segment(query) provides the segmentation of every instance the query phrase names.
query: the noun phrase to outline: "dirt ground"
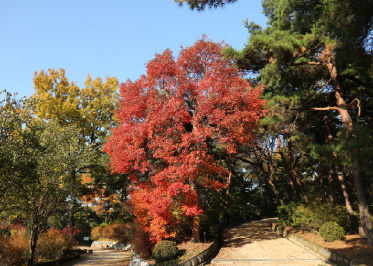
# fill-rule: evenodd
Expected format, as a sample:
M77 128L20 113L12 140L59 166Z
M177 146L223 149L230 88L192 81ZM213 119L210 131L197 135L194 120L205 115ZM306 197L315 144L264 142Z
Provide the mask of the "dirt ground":
M243 224L237 227L227 229L224 234L224 242L222 248L217 256L210 265L227 265L278 266L284 265L301 266L310 266L333 265L323 261L316 255L280 236L273 232L270 226L272 222L277 221L272 219L266 219L264 220Z
M301 237L302 237L321 246L325 247L342 256L351 260L361 263L365 264L368 266L373 266L373 246L365 243L365 239L358 235L347 235L344 240L339 240L331 242L325 242L317 233L303 232L293 230L292 233L294 233Z
M89 249L93 250L93 254L82 254L78 260L64 264L64 266L92 266L96 265L109 266L128 266L130 259L132 255L132 252L122 251L123 250L105 249L96 248L90 247L80 246L77 248L84 249Z

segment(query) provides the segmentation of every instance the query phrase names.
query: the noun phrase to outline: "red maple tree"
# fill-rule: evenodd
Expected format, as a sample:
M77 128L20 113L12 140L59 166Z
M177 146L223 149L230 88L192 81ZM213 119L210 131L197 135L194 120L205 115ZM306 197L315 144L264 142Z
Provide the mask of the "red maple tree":
M203 212L198 203L197 185L220 190L230 185L230 169L220 163L210 150L217 147L229 154L234 154L238 145L250 145L254 139L253 129L257 126L259 119L265 114L264 101L260 99L261 87L252 88L247 80L243 79L243 74L228 60L222 57L221 51L224 45L203 38L190 47L182 49L178 57L174 58L170 50L165 50L162 54L158 54L147 64L147 73L134 82L129 80L120 86L121 104L116 116L120 121L120 126L112 131L112 135L103 150L110 155L112 172L127 174L133 183L130 195L137 221L151 236L153 242L176 236L175 227L182 217L193 217L193 240L199 241L199 216Z

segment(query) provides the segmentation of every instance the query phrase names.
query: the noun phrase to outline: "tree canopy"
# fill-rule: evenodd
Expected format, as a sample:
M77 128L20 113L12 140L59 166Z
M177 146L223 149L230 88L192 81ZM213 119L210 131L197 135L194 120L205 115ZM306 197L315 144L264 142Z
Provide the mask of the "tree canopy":
M317 175L327 178L329 169L331 174L329 182L333 182L333 175L337 176L345 196L346 207L352 218L354 214L345 187L345 178L353 178L359 205L359 211L362 224L367 235L373 230L372 217L369 208L369 189L364 188L364 184L371 180L370 166L371 162L371 150L363 147L357 148L362 139L370 143L372 126L371 121L372 61L371 49L369 45L372 29L371 1L290 1L268 0L263 2L264 12L269 20L267 28L263 29L254 23L246 23L250 36L248 43L242 51L226 50L225 54L236 59L237 65L241 68L256 74L257 81L262 83L267 87L263 92L263 98L268 99L269 115L261 122L267 135L280 136L278 143L286 140L285 148L292 154L301 154L298 160L303 158L305 163L318 166ZM306 165L298 166L302 169L293 168L295 160L290 157L283 163L290 176L302 187L301 171L305 174ZM341 165L350 167L344 174L341 170ZM373 234L367 238L373 241Z
M225 160L229 160L230 155L236 153L238 145L251 145L255 139L254 130L257 126L260 118L265 114L264 101L259 98L262 88L252 88L230 61L223 58L221 52L223 45L202 39L190 47L182 49L176 60L168 49L147 64L147 75L143 75L136 82L128 81L121 85L121 105L116 115L122 124L115 129L104 149L111 157L111 165L113 172L127 174L134 184L130 195L137 219L148 230L155 241L174 236L176 232L171 228L183 217L192 217L196 220L203 211L200 206L197 185L220 190L230 185L231 167ZM199 238L198 230L194 238Z

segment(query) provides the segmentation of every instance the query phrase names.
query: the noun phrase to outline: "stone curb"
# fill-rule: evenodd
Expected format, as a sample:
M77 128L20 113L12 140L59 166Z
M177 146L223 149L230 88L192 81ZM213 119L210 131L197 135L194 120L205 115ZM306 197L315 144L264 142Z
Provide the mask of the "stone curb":
M325 261L329 261L336 264L338 266L368 266L365 264L357 263L357 262L350 260L335 253L330 250L319 245L309 241L296 235L289 232L285 229L281 227L280 227L276 224L272 223L272 230L291 241L301 245L309 249L317 254L322 257Z

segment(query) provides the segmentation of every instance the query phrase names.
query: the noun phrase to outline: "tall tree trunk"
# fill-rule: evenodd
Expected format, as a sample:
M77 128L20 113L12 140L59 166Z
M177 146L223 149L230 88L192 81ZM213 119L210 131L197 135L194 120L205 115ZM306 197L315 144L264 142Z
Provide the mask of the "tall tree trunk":
M334 204L335 196L334 188L333 183L333 168L332 164L329 164L328 169L329 167L328 174L328 191L329 201L333 204Z
M224 214L223 218L225 221L225 223L229 222L230 217L227 211L229 202L230 190L231 183L232 177L232 172L230 160L229 161L229 173L227 179L227 186L225 195L225 199Z
M200 217L199 215L193 217L192 232L192 237L191 241L196 243L200 243ZM192 178L189 178L189 183L192 191L195 191L197 194L197 190L195 182Z
M27 265L32 265L34 262L36 247L39 234L40 227L39 224L38 214L37 213L33 220L32 221L30 236L29 241L29 255Z
M288 140L288 153L287 160L282 150L281 152L278 146L277 151L280 155L282 159L285 170L287 172L289 179L289 183L292 188L294 195L297 194L293 179L294 181L294 178L300 190L305 203L308 203L308 198L305 193L303 189L303 187L297 174L295 170L295 166L293 161L292 150L291 142L292 141ZM289 167L288 160L290 164L290 166Z
M351 117L349 113L347 104L344 99L343 96L343 90L340 83L338 79L338 74L335 65L331 63L327 64L327 65L331 79L332 80L335 92L336 104L338 108L339 109L337 109L340 115L345 128L346 128L349 133L353 130L353 125Z
M281 198L280 193L273 181L272 173L269 173L268 178L268 183L272 189L275 194L277 201L278 201L282 204L280 205L284 205L284 200Z
M369 209L370 207L367 199L366 192L364 188L360 169L360 165L358 159L357 150L352 151L353 165L353 174L354 184L356 189L359 207L360 215L360 221L369 244L373 244L373 217ZM337 109L340 115L345 128L346 128L348 134L351 134L353 130L353 125L351 117L348 111L347 105L343 97L343 90L340 83L339 84L338 75L335 65L332 63L328 63L327 65L329 72L331 78L334 86Z
M329 164L328 178L329 190L329 197L331 202L334 202L335 195L334 191L333 182L333 175L334 171L333 166L332 164ZM325 142L328 144L332 144L334 140L334 138L329 126L330 120L326 114L323 118L327 133L327 137ZM334 159L336 159L334 156L334 152L333 155ZM336 153L335 154L336 156Z
M298 173L296 172L294 160L293 155L292 142L290 138L287 139L288 145L288 156L292 173L297 184L301 193L306 204L310 203L309 202L308 198L303 188L303 185L300 180Z
M255 165L259 168L263 175L267 177L266 180L267 182L270 186L276 197L277 201L284 205L284 201L281 197L280 192L276 186L274 182L273 173L274 173L273 169L273 165L271 157L273 152L269 152L269 156L264 155L260 154L258 159L257 155L256 157L257 161L253 162L244 158L240 158L241 161ZM265 160L261 158L262 156L267 157ZM266 161L266 168L264 165L264 161Z
M342 191L342 193L344 197L346 209L350 219L351 225L351 233L357 233L358 231L358 221L352 206L345 182L343 174L339 166L337 164L335 167L338 180L340 184Z
M268 183L272 189L275 194L277 201L281 203L281 205L284 205L284 201L280 194L279 190L278 189L274 183L273 172L272 152L271 154L267 157L271 158L267 160L268 176ZM277 135L277 153L281 152L280 151L281 145L281 139L279 135ZM263 172L263 174L265 174L265 170L262 161L262 163L260 166Z
M192 234L192 239L191 241L196 243L200 243L200 216L198 215L193 217Z
M353 165L353 175L354 181L357 191L357 196L359 204L360 220L361 225L368 243L372 245L373 245L373 218L369 208L370 208L367 198L365 189L364 189L361 178L359 162L360 161L356 160L355 161Z
M76 188L76 172L74 167L71 171L71 176L72 178L70 186L70 198L68 214L68 223L71 229L74 225L74 220L75 206Z
M338 164L337 163L334 167L336 172L338 181L339 181L342 192L345 202L346 209L350 219L351 225L351 233L354 233L358 232L358 223L357 218L353 209L347 189L343 174ZM327 143L332 144L334 143L334 137L329 126L330 121L327 116L324 116L325 128L326 126L327 134ZM337 151L333 151L332 154L333 158L337 161L338 157Z
M292 189L293 195L296 195L296 191L295 186L293 181L293 177L290 171L284 154L281 150L281 139L280 135L277 135L277 149L276 151L279 155L280 153L281 159L282 159L285 170L287 172L288 178L288 182L290 186Z
M276 197L277 201L281 203L281 205L284 205L284 201L281 197L280 192L273 181L274 181L273 174L273 168L272 159L268 159L267 162L267 170L268 168L267 172L264 167L264 163L262 161L259 166L263 173L263 174L268 176L268 177L267 181L270 186Z

